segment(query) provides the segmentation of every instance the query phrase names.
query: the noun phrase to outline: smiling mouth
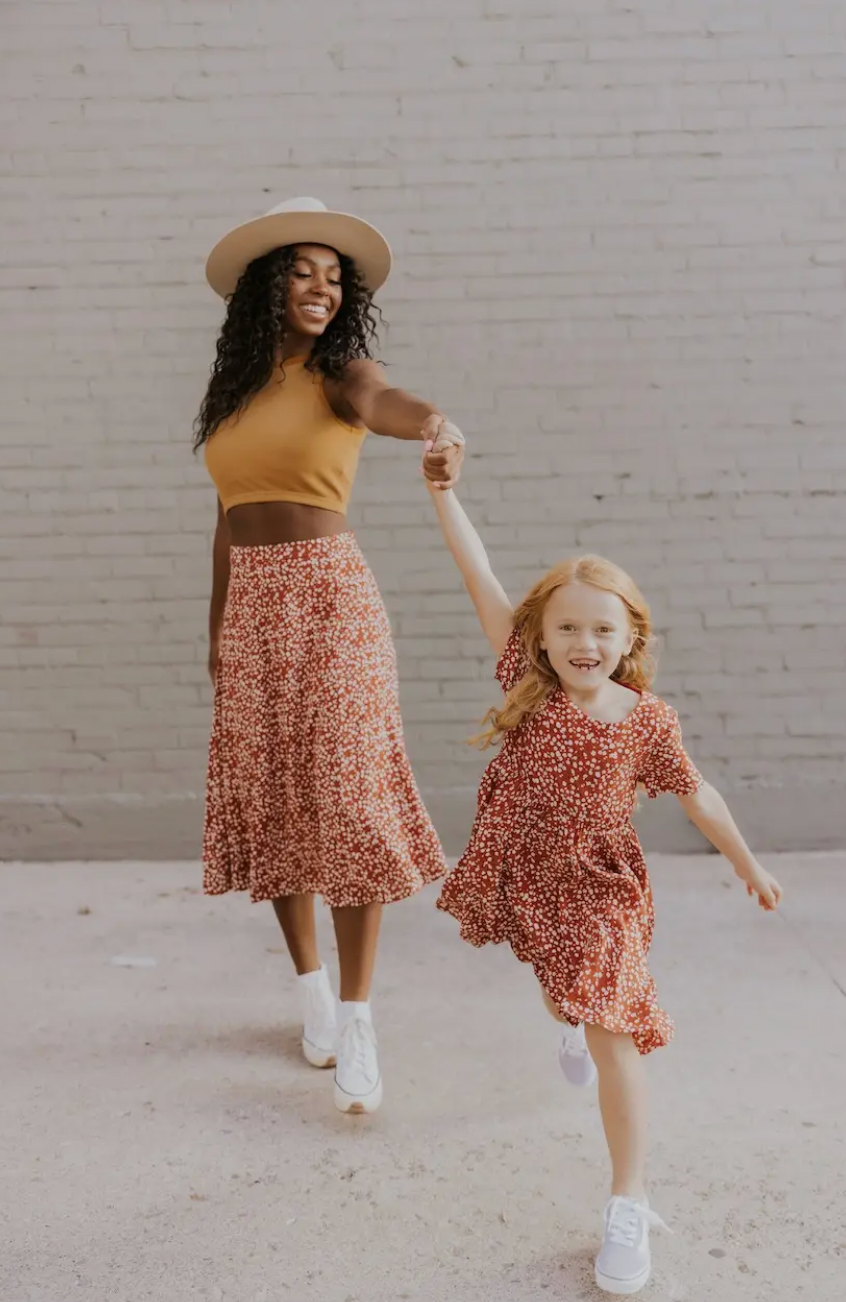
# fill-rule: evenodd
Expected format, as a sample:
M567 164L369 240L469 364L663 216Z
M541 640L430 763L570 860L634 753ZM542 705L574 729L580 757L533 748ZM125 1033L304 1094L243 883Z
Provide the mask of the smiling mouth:
M581 660L572 660L569 662L575 669L586 672L594 670L598 668L600 663L598 660L579 659Z
M325 319L328 315L329 310L326 305L312 304L304 304L300 306L302 312L317 319Z

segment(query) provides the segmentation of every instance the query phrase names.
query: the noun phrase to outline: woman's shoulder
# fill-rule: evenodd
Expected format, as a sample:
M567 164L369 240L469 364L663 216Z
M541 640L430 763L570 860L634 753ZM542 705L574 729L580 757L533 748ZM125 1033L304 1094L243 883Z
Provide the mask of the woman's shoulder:
M327 385L332 385L340 392L351 395L362 390L387 387L387 381L383 362L370 358L353 358L343 363L331 378L327 377L325 381Z
M342 363L338 373L345 378L355 378L363 376L371 376L384 377L385 371L384 364L379 360L369 357L353 357Z
M336 416L343 422L355 428L363 427L359 414L359 407L375 389L386 387L386 381L381 363L368 358L355 358L344 363L335 374L329 375L321 371L319 375L326 397Z

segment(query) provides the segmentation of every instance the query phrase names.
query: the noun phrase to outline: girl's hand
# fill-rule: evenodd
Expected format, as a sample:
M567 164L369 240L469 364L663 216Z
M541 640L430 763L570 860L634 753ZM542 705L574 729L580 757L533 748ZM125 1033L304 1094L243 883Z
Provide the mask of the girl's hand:
M459 479L464 456L463 448L449 445L442 451L428 443L425 447L421 470L430 487L436 490L445 491L455 487Z
M766 911L776 910L782 899L783 892L781 887L774 877L765 870L756 860L752 859L747 865L735 869L736 875L745 883L749 897L757 895L760 906Z
M421 465L422 473L430 485L442 491L454 488L459 479L464 457L464 440L461 431L450 422L443 421L437 433L437 439L426 438Z

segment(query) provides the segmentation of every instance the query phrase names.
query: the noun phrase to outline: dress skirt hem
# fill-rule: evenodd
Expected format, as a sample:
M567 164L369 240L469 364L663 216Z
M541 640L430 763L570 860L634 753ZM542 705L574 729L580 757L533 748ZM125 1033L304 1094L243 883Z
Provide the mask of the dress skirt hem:
M461 938L476 947L507 942L518 960L531 965L542 988L567 1022L599 1025L614 1033L631 1034L640 1054L668 1045L674 1034L673 1022L659 1006L656 988L647 964L654 923L652 890L633 827L625 822L599 839L581 842L568 825L534 815L517 830L504 824L511 807L506 793L497 794L485 788L477 825L466 853L444 882L437 906L459 922ZM484 838L477 835L481 825L487 830ZM500 835L486 835L496 826Z

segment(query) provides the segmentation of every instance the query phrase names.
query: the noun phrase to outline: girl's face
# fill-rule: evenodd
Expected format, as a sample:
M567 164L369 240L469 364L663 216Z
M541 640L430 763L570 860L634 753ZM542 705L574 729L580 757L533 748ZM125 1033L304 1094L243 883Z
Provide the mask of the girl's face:
M602 685L616 670L622 657L631 651L635 636L627 608L619 596L587 584L573 582L557 588L550 597L543 612L541 646L546 652L553 668L563 686L579 693L589 693Z
M286 309L286 323L291 334L312 341L322 335L339 311L342 301L341 269L338 257L334 250L318 245L299 245L296 249L296 256L289 278Z

